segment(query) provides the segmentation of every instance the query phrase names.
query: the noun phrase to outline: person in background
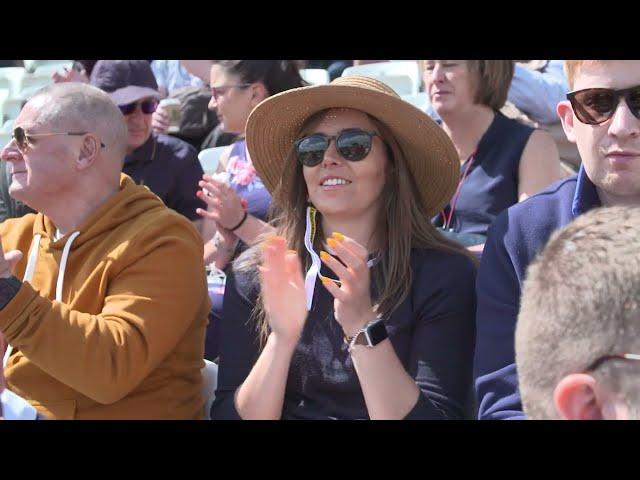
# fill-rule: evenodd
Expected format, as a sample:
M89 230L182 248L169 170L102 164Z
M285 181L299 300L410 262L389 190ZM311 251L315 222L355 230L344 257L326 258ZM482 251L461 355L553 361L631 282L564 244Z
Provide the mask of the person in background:
M442 121L442 126L457 149L460 165L460 178L458 188L451 201L434 220L435 225L448 232L476 253L481 254L489 225L503 210L541 190L562 176L557 149L553 140L548 133L528 127L503 115L500 111L506 100L514 69L513 61L485 60L425 60L424 82L432 104Z
M205 219L204 236L212 239L205 244L204 255L205 264L214 263L218 269L225 270L229 263L244 246L255 244L262 234L272 230L266 222L271 201L271 196L258 175L248 154L244 136L249 113L262 101L270 96L305 84L294 62L286 60L228 60L214 61L210 71L210 81L212 92L210 108L216 112L224 131L240 135L241 139L237 141L222 154L218 170L220 178L205 175L200 183L201 190L197 195L208 204L207 209L199 209L198 213ZM213 305L207 335L205 351L206 358L213 359L217 357L220 343L219 330L225 286L219 283L211 293Z
M94 67L91 77L91 84L107 92L119 108L127 124L129 135L123 172L130 176L136 183L146 186L162 200L169 207L192 221L199 231L202 227L202 222L196 211L200 208L205 208L206 204L197 198L198 182L203 174L196 150L186 142L170 136L152 132L152 114L156 110L160 96L155 78L147 60L100 60Z

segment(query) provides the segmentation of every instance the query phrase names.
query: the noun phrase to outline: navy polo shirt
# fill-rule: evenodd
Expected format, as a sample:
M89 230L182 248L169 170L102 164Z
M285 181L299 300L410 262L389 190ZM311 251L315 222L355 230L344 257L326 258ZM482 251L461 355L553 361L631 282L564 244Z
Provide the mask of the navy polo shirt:
M153 132L145 144L125 157L123 172L129 176L138 184L146 186L163 201L165 205L191 220L202 218L196 212L197 207L206 209L206 204L197 197L198 183L202 178L204 172L198 159L196 150L189 144L177 138Z
M545 190L512 207L500 214L490 227L477 277L477 306L476 325L477 333L474 366L474 374L480 419L524 419L518 384L515 357L515 332L520 303L521 287L528 266L545 245L553 232L563 227L580 215L601 205L596 188L582 167L577 175L557 182Z

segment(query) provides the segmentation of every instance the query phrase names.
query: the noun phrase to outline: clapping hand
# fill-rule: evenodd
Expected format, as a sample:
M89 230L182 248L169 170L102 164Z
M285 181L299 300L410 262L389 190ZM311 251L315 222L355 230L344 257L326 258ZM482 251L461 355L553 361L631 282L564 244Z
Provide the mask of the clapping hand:
M259 269L262 299L268 322L273 334L288 343L297 344L302 332L307 316L304 282L302 272L301 264L296 251L287 250L284 238L274 235L267 238L262 247L263 259L262 265Z
M227 184L205 174L198 185L203 189L197 192L197 196L208 205L207 210L201 209L195 210L199 215L206 219L214 220L218 226L227 229L231 229L242 220L246 206L246 201L243 206L243 199Z
M322 261L337 275L339 282L333 280L323 276L321 280L324 286L334 297L334 305L335 319L342 327L345 334L350 337L370 321L376 317L376 313L371 303L370 292L370 273L368 265L368 250L354 240L339 233L335 232L327 240L327 244L340 260L339 261L323 250L320 254Z

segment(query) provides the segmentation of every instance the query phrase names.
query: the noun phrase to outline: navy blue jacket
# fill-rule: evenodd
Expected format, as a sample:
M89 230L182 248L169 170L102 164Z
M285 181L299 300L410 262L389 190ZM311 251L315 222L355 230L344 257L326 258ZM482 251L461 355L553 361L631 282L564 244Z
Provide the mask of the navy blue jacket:
M477 332L474 369L479 419L524 419L519 391L515 361L515 330L520 301L521 287L527 267L538 252L542 249L553 232L569 223L577 216L601 204L595 187L582 167L576 176L558 181L544 191L510 208L497 217L489 230L477 278L476 289L478 297L476 323Z
M413 273L413 282L409 295L385 321L391 342L406 371L414 378L422 393L406 419L461 419L465 417L472 380L473 351L475 340L475 266L462 255L429 250L413 249L410 262ZM334 318L334 299L318 280L315 287L313 304L291 363L286 387L282 419L369 419L359 380L343 339L343 330ZM250 373L259 355L256 327L251 315L259 288L251 274L230 272L226 284L220 331L220 360L216 396L211 413L213 419L240 419L234 403L234 394ZM321 273L334 277L323 263Z
M195 195L199 188L198 183L202 178L204 172L198 159L197 152L191 145L177 138L168 135L158 134L154 132L144 144L133 152L125 157L123 172L130 176L137 184L146 186L163 201L166 206L181 214L190 220L195 220L201 218L196 212L197 208L207 209L207 205Z

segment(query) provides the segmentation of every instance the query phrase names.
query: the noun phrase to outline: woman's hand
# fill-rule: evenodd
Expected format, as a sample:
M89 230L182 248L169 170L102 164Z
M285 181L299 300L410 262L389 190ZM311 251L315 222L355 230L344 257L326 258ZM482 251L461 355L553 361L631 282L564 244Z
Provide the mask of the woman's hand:
M296 252L291 250L287 250L284 238L274 235L266 239L262 247L263 258L262 265L259 269L262 299L268 322L274 336L290 344L296 344L300 338L307 316L304 282L300 261Z
M207 210L197 209L196 212L204 218L212 220L216 222L218 226L228 230L236 226L242 220L246 206L246 201L244 205L241 198L230 186L223 182L221 182L210 176L205 174L198 185L203 189L197 192L197 196L208 205Z
M323 251L320 254L322 261L338 276L339 284L326 277L321 277L322 283L334 297L334 306L335 318L342 327L345 334L351 338L361 328L377 316L371 303L370 292L370 274L368 264L368 253L366 249L354 240L334 231L333 236L327 239L327 244L336 254L340 261Z
M164 108L159 104L156 110L152 116L152 125L154 132L166 134L168 131L170 124L170 120L169 115Z

